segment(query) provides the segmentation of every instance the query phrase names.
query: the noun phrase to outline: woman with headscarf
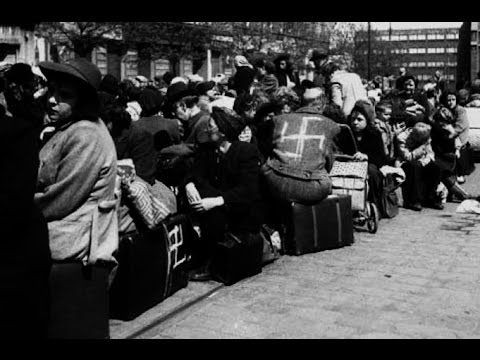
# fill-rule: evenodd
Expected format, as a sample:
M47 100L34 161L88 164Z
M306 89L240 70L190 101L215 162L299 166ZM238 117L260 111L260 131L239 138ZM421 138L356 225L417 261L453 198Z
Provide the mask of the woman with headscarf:
M238 138L245 126L233 111L214 107L208 129L212 146L211 150L200 152L196 159L191 173L186 182L187 197L193 210L198 214L201 226L202 241L204 242L200 261L202 265L191 274L191 281L206 281L211 279L210 267L213 257L216 245L224 240L227 229L241 238L259 233L262 222L263 213L260 189L260 161L257 147L250 143L238 141Z
M234 87L236 92L238 97L239 96L245 93L250 93L250 89L254 81L255 77L255 71L253 67L243 55L237 55L234 60L234 64L236 69L236 72L234 76Z
M118 232L116 187L117 159L115 146L106 126L100 118L100 107L97 93L102 75L96 66L84 59L76 59L64 64L45 62L38 64L49 81L48 117L57 130L41 150L35 201L48 223L51 253L54 262L50 278L51 298L50 338L108 338L108 315L106 311L106 296L98 294L106 294L111 269L117 264L113 254L118 249Z
M342 132L341 138L338 141L338 146L346 153L353 156L356 161L368 161L368 165L369 201L373 202L380 211L382 208L383 176L380 169L391 161L385 153L385 149L381 133L375 128L375 111L373 106L369 101L361 100L354 105L351 114L348 119L349 125L353 134L357 150L348 148L348 144L352 141L347 142L343 137L346 134Z

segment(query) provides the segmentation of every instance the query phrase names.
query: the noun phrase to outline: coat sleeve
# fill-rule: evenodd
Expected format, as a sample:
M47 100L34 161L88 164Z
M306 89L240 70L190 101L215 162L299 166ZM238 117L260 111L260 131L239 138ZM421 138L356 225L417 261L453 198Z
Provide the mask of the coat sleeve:
M457 117L456 122L454 128L456 132L459 136L469 129L469 123L467 115L466 110L462 108L459 108L456 113Z
M61 158L57 167L56 182L35 194L35 200L47 221L53 221L63 219L72 213L82 205L90 196L93 188L99 177L102 170L104 155L99 150L102 146L96 128L78 128L70 134L69 138L63 146Z
M385 165L389 161L385 152L385 148L382 137L380 132L376 131L372 133L371 140L372 143L368 145L371 149L370 154L368 154L369 158L369 162L377 166L379 169Z
M247 205L251 203L259 194L260 159L256 147L252 146L245 146L238 154L238 159L240 172L238 181L236 186L226 191L221 192L221 195L224 199L226 206Z
M333 103L337 105L341 108L343 109L344 102L342 93L342 89L341 84L337 83L332 83L330 88L331 94L331 98Z

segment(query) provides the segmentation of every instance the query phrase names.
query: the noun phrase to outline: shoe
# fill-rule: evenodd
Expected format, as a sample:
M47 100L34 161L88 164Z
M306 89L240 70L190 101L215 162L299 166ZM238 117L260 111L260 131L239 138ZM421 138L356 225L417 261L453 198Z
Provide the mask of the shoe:
M425 203L425 208L426 207L437 210L444 210L444 206L442 202L430 202L426 204Z
M467 181L466 180L464 176L458 176L457 178L457 182L460 184L463 184Z
M453 196L452 197L453 199L457 199L460 201L462 201L467 200L472 198L472 195L467 192L461 187L457 184L456 184L450 188L449 191Z
M420 211L422 211L422 205L419 203L416 203L412 204L407 204L406 203L405 208L408 209L419 212Z
M201 269L203 270L192 271L189 275L189 280L195 282L205 282L213 280L213 277L209 270Z

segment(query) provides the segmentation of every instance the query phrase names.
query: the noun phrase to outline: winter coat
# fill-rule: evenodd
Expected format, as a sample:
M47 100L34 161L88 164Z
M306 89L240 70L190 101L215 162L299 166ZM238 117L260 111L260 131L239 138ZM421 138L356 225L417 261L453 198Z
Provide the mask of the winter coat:
M131 159L133 160L135 166L136 174L152 186L155 182L156 164L156 153L154 145L154 137L147 131L133 123L128 129L124 129L119 136L114 136L114 142L117 153L118 160Z
M115 191L117 168L117 158L113 141L103 121L99 120L95 122L84 120L62 126L44 146L40 153L40 163L35 200L48 223L52 259L58 261L81 261L85 263L94 263L98 260L114 262L113 253L118 249L118 224Z
M232 231L255 233L259 231L263 220L263 205L260 190L260 165L258 149L255 145L248 143L235 141L225 155L221 155L214 148L210 147L198 153L193 166L192 172L185 183L194 182L202 198L223 196L228 218L228 225Z
M453 111L452 111L455 119L455 123L454 127L457 134L463 147L467 144L469 137L470 124L467 115L467 113L464 107L457 105Z
M434 160L435 159L435 155L433 151L432 146L430 141L426 143L415 148L413 148L409 145L410 141L409 139L412 132L412 128L408 128L396 137L396 152L398 159L402 162L406 162L419 161L425 165Z
M255 72L252 68L245 66L237 68L236 74L234 76L234 86L238 97L242 94L250 92L250 88L254 81L255 76Z
M284 175L306 180L317 180L324 177L326 170L327 158L333 155L333 140L340 131L339 125L321 114L316 108L305 107L298 110L294 113L281 115L274 118L273 141L273 150L266 164L275 171Z
M0 161L2 172L0 179L0 228L2 232L0 246L2 257L0 273L6 276L12 284L18 281L22 287L26 286L24 280L18 280L29 269L33 269L34 275L41 267L45 268L50 265L50 254L46 221L34 201L35 188L37 182L39 158L38 133L33 123L22 118L13 118L5 115L0 118L1 125L0 138L0 149L4 155ZM2 288L6 284L2 282Z

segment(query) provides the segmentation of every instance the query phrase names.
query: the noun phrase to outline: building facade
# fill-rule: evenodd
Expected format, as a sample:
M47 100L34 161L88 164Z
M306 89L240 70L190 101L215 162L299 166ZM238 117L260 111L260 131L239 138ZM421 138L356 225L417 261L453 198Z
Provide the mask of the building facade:
M0 63L8 63L13 64L19 62L26 63L31 65L35 65L35 60L36 54L34 30L35 24L33 23L0 23Z
M376 32L378 44L388 43L388 48L394 56L395 68L406 67L408 72L419 80L421 86L435 75L436 71L441 71L449 87L454 89L457 79L457 56L459 44L459 28L434 28L430 29L390 30L378 31Z

